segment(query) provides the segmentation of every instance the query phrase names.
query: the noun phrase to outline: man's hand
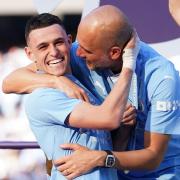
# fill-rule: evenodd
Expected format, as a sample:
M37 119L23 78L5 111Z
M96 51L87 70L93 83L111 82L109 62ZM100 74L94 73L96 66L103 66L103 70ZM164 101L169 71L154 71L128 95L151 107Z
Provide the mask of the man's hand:
M129 138L131 135L132 130L133 130L136 123L136 119L137 113L135 107L130 104L127 104L126 109L125 113L124 111L123 120L121 121L121 125L118 129L111 131L111 134L113 146L113 150L118 151L122 151L126 150L129 139Z
M75 98L80 99L84 101L89 102L88 96L87 95L84 89L80 87L73 82L69 79L67 77L61 76L59 77L55 77L55 88L59 89L63 92L69 97L71 98Z
M123 120L121 122L122 125L133 126L136 124L136 120L137 114L136 109L133 105L132 107L132 104L127 104L126 107L126 109L123 116Z
M104 164L104 158L106 155L106 153L102 151L97 151L91 150L86 147L82 146L78 144L64 144L60 147L64 149L69 149L75 151L71 155L63 157L53 162L54 164L61 173L68 179L74 179L74 178L86 173L94 168L98 166L97 162L100 162L99 166ZM101 159L102 157L102 161Z
M140 41L138 36L135 30L134 31L132 34L132 37L131 38L124 48L122 57L123 61L123 66L124 68L128 68L132 70L133 71L135 71L136 65L136 59L140 49L140 43L139 43Z

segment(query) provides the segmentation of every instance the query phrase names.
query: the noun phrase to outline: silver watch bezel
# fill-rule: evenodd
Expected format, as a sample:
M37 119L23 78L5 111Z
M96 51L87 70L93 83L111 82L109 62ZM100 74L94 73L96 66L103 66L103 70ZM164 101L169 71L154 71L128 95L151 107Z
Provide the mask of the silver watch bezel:
M108 168L114 167L115 163L115 156L112 154L113 155L109 154L106 156L105 165L105 167L110 167ZM112 161L111 165L110 162L110 161Z

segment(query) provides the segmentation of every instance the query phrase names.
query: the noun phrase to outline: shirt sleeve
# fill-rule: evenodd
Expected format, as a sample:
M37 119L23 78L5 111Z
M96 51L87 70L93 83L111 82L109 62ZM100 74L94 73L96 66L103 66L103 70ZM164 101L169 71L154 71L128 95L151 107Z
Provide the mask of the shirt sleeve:
M25 108L28 119L32 130L35 135L38 142L40 146L45 153L48 158L49 159L53 159L53 158L55 151L55 140L57 135L59 131L64 132L67 126L65 125L65 121L69 114L72 112L76 105L80 103L81 101L77 99L73 99L69 98L63 93L56 89L46 88L42 88L36 90L29 95L26 100L25 104ZM57 129L57 125L59 125L58 127Z
M32 124L51 125L56 124L60 125L64 125L65 121L68 116L73 110L77 104L81 102L80 100L67 97L65 94L56 89L53 89L48 88L44 89L41 89L37 90L30 95L25 104L26 110L27 115Z
M180 96L178 91L179 83L179 77L175 76L159 74L160 77L155 76L157 77L152 78L152 83L150 80L148 87L148 91L152 93L152 94L150 101L150 109L148 113L145 130L147 131L154 132L158 133L175 135L180 134L180 112L179 107L180 109L180 104L179 99L180 101ZM161 81L158 80L161 79ZM163 78L161 77L164 76ZM153 93L152 91L153 88Z

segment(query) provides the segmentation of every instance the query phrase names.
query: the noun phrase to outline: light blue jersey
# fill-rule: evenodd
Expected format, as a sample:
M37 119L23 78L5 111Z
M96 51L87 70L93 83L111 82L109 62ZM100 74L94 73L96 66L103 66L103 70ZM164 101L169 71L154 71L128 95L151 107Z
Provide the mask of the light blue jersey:
M100 150L108 149L111 150L112 148L110 133L108 131L98 130L94 130L78 128L74 128L67 125L66 120L77 104L81 103L81 101L77 99L68 98L64 93L56 89L48 88L39 88L30 94L27 100L25 105L27 114L30 124L32 130L35 135L40 146L50 160L55 160L61 157L71 154L71 150L64 150L59 147L61 144L68 143L77 143L87 147L91 149ZM117 180L117 171L114 169L100 168L96 168L90 172L75 179L80 180L93 180L91 179L100 180ZM53 166L50 179L53 180L61 180L65 179L57 169ZM87 93L91 103L96 105L100 103L88 90L84 88ZM81 84L71 75L68 75L69 78L79 85Z
M131 86L129 98L133 103L134 95L138 92L138 110L137 125L133 135L129 143L129 150L140 149L144 149L144 131L152 132L171 135L171 139L168 146L164 159L156 171L131 171L125 175L123 171L119 173L119 179L158 179L164 180L165 179L174 179L172 180L180 179L180 89L180 80L178 72L175 71L173 64L160 55L150 47L144 43L141 43L141 48L137 60L136 70L137 82L135 92ZM75 53L78 44L74 42L71 54L72 59L71 63L72 63L73 74L93 93L101 100L105 98L113 86L113 83L111 79L112 73L107 70L89 71L85 65L85 61L77 57ZM98 95L95 93L98 92Z

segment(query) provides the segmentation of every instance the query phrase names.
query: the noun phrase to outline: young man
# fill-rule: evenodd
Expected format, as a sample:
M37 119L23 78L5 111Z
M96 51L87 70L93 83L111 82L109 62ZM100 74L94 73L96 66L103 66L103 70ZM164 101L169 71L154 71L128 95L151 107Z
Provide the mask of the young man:
M100 106L100 101L91 93L71 74L70 57L71 37L67 35L59 18L49 14L41 14L30 19L27 24L25 34L27 45L25 51L27 55L35 64L38 73L50 74L58 77L63 75L84 89L88 96L90 104L80 100L67 97L63 92L56 89L48 88L39 88L33 91L29 96L26 103L26 112L29 119L32 130L36 137L39 144L49 159L55 160L66 155L71 154L71 151L59 149L59 145L65 143L78 143L91 149L102 150L111 150L112 148L110 133L105 130L110 130L118 128L121 122L126 104L132 75L134 69L136 56L130 62L126 57L124 60L124 64L117 85L102 104ZM76 179L90 179L95 178L101 180L117 179L117 174L115 169L98 168ZM65 179L64 175L68 175L72 173L67 170L61 173L60 173L54 165L51 174L51 179Z
M136 99L136 93L138 93L138 109L137 124L129 145L128 151L124 152L112 152L116 158L116 162L115 166L122 170L129 169L128 173L123 171L119 171L119 179L135 179L139 178L143 179L179 179L180 171L180 125L179 121L180 117L179 105L180 97L180 92L177 90L180 85L178 72L175 71L173 64L168 61L147 45L141 42L136 65L137 85L131 87L130 98L132 100ZM131 33L126 25L129 24L125 15L115 6L102 6L94 10L82 20L79 26L77 35L78 43L74 43L71 50L72 65L71 65L73 73L87 87L93 92L97 90L101 99L106 96L117 79L116 75L121 72L118 68L122 63L122 54L125 43L129 38ZM96 165L104 165L98 161L91 163L94 157L104 157L107 161L112 160L109 166L114 166L114 160L113 155L109 156L102 151L98 152L85 149L76 145L75 153L65 158L61 159L56 162L60 171L70 170L72 173L67 176L67 178L72 178L86 172ZM28 78L32 72L26 70L26 74ZM13 74L17 77L18 73L23 74L21 70ZM12 74L7 83L11 81L13 78ZM65 148L73 148L73 146L69 145ZM13 90L19 91L14 85ZM29 83L29 88L34 83ZM93 83L96 88L91 88ZM88 71L87 66L92 70ZM136 83L134 79L132 85ZM82 58L76 57L76 54ZM45 77L41 77L40 79L45 79Z

